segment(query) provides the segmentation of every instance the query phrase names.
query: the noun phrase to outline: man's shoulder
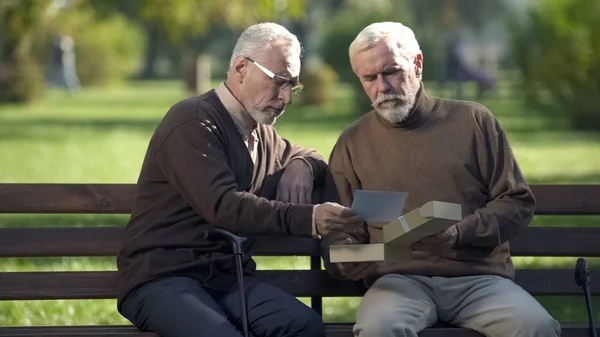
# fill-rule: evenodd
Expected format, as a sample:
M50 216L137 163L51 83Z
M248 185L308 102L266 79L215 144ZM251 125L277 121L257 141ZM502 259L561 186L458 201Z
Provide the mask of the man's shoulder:
M154 141L162 144L172 133L183 125L196 120L203 121L207 119L214 120L210 117L217 108L215 103L216 95L210 91L201 95L183 99L173 104L169 109L157 126L153 136Z
M486 134L496 134L502 131L501 125L491 110L481 103L472 101L445 99L439 99L439 104L438 102L439 109L446 118L453 121L453 123L465 126L470 125Z
M214 92L214 89L206 93L196 96L183 99L172 105L165 116L165 117L178 118L197 118L206 116L207 113L216 109L217 107L216 101L218 98Z
M339 137L339 141L350 141L358 136L365 130L371 129L372 125L376 118L375 114L375 110L372 110L357 119L345 128L342 131Z
M472 101L452 99L448 99L435 97L434 99L437 101L437 105L443 110L449 111L454 114L462 114L480 118L488 119L489 118L493 119L494 116L490 109L483 104L478 102Z
M201 120L210 119L210 115L217 109L217 105L215 101L217 97L213 90L201 95L183 99L173 104L168 110L157 127L157 131L166 131L168 132L187 122L197 119Z

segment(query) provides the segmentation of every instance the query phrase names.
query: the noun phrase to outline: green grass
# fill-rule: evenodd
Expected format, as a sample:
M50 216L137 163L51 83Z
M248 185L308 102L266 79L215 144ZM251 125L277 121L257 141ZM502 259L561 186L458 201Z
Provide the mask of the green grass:
M171 105L178 100L187 96L178 82L142 82L115 89L86 89L71 96L62 92L51 92L43 103L27 106L0 106L0 182L113 183L135 183L148 141L157 123ZM600 135L563 129L563 121L549 119L527 110L517 99L491 98L482 102L494 112L507 133L519 163L528 181L532 183L600 183ZM43 325L128 324L116 311L114 300L93 300L89 301L8 301L0 303L0 325ZM327 157L340 132L357 117L352 112L351 93L347 87L341 85L332 104L324 108L292 105L275 125L281 134L294 142L314 148ZM25 258L0 260L0 271L27 271L116 270L113 258ZM128 219L123 215L9 215L0 215L0 227L43 226L122 226ZM539 300L562 322L585 321L585 309L582 297L568 298L543 297ZM326 298L324 302L324 319L329 322L352 321L360 298ZM533 226L591 226L600 224L600 216L558 217L545 216L534 219ZM523 257L514 259L518 268L573 268L575 258ZM258 257L258 269L303 269L309 266L308 258L276 258ZM589 259L593 267L600 266L598 259Z

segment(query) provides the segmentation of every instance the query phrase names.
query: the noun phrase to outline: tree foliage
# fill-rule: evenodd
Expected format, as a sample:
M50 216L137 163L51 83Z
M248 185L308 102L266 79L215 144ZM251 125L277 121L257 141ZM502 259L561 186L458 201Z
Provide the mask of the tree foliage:
M41 97L43 93L43 70L33 52L33 42L35 35L46 23L51 0L5 0L0 3L0 101L19 102L30 101Z
M244 28L259 21L275 20L285 16L294 19L302 17L304 13L304 0L229 0L225 4L219 1L207 0L132 0L128 1L114 0L104 0L102 1L93 1L93 5L105 13L117 10L126 13L129 17L134 18L143 22L157 25L166 38L171 42L175 44L181 43L186 35L200 35L205 33L215 26L234 28Z
M161 36L173 45L181 45L188 41L188 37L204 34L215 27L223 27L241 29L259 21L272 21L287 18L291 20L302 18L304 11L304 0L230 0L225 4L219 1L207 0L79 0L71 0L64 2L69 8L79 8L85 11L91 9L101 20L96 22L111 21L117 11L129 20L158 29ZM68 27L68 21L60 21L61 16L56 13L65 9L57 8L57 0L1 0L0 5L0 88L19 88L19 94L1 95L0 100L7 100L28 101L32 95L24 94L36 82L43 90L43 61L34 55L33 41L36 34L45 27L71 30L76 27ZM24 81L19 85L8 83L8 81Z
M600 3L596 0L544 0L531 10L526 20L522 22L511 21L512 45L514 60L522 75L521 88L525 95L530 106L544 112L567 117L575 128L586 129L600 129L600 111L598 95L600 91L600 39L600 19Z
M142 60L145 43L143 28L140 24L128 19L125 15L115 10L99 16L89 4L83 2L75 6L71 6L60 11L56 18L57 24L56 31L65 32L73 38L75 45L76 63L77 73L82 86L109 86L128 79L138 71ZM47 42L55 38L51 30L46 37Z
M7 0L0 2L0 62L6 62L14 56L18 49L29 47L30 39L37 29L45 24L48 11L52 0Z
M504 0L448 0L444 1L434 0L410 0L409 4L416 23L421 26L432 25L436 27L435 31L442 32L454 29L460 24L465 25L475 30L480 29L491 20L497 18L507 11Z

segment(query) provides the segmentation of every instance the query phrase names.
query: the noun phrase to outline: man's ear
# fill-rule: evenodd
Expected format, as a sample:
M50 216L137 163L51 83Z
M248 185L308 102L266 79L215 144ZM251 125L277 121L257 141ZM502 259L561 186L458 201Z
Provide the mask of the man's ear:
M247 63L245 58L241 56L238 56L234 61L232 69L233 71L233 75L236 82L242 83L244 78L245 78L247 70Z
M423 68L423 57L422 53L419 53L415 58L414 65L415 63L415 70L416 76L420 79L422 78Z

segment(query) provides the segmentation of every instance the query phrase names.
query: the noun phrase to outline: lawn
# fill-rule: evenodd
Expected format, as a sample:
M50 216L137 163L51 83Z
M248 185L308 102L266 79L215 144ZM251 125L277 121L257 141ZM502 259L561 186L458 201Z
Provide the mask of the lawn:
M108 89L87 89L72 95L62 92L51 92L44 102L29 106L0 106L0 182L73 183L135 183L149 138L161 117L174 102L187 96L178 82L136 82L120 88ZM531 112L514 98L491 98L481 101L492 110L506 131L527 180L532 183L600 183L600 135L564 130L562 121L549 119ZM13 301L0 302L0 325L43 325L128 324L116 311L114 300L95 300L91 301ZM291 105L276 125L280 134L297 143L315 148L327 157L340 132L357 117L351 111L350 90L342 86L335 91L336 97L330 105L324 108ZM0 215L0 226L122 226L127 220L127 216L103 215ZM34 259L0 259L0 271L69 270L115 270L115 264L112 258L38 258ZM585 321L585 309L582 297L568 299L540 298L543 304L562 322ZM360 299L356 298L325 299L324 318L328 322L351 321ZM537 268L551 266L559 268L573 268L575 258L514 258L518 268ZM590 226L600 223L600 217L536 217L533 226L554 226L567 225ZM307 258L257 258L260 268L294 269L309 268ZM592 265L598 267L600 263L591 258Z

